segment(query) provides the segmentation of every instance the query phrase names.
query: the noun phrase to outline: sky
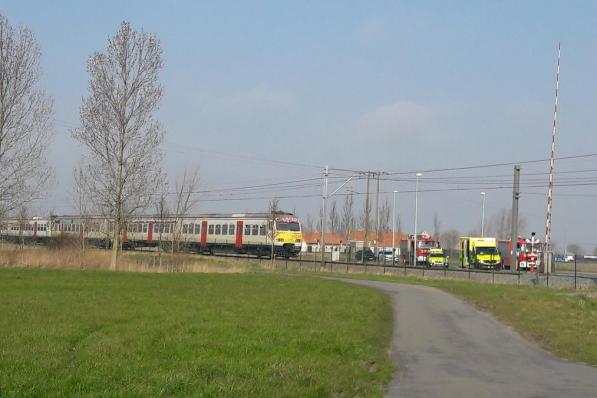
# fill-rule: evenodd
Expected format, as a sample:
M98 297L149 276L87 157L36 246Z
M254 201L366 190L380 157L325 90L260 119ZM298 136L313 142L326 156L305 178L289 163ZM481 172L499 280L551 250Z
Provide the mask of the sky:
M489 2L459 1L323 1L279 2L180 1L0 1L0 11L13 24L22 24L34 31L42 51L42 87L55 99L54 140L48 152L56 179L46 201L35 204L37 212L72 213L72 169L85 150L70 137L71 130L79 125L79 108L87 90L86 60L94 51L102 51L123 20L130 21L134 28L158 34L164 51L163 98L156 116L165 128L164 167L171 180L188 168L200 167L203 191L197 211L204 212L264 211L270 198L279 196L282 209L296 212L302 219L318 217L321 200L323 166L330 166L330 193L355 171L383 171L381 200L392 202L392 191L397 190L396 211L402 231L410 232L414 229L415 172L421 171L418 222L420 229L432 230L434 215L440 219L442 230L455 229L465 234L480 228L482 213L482 192L486 192L486 225L501 209L511 209L513 162L522 162L520 214L527 220L524 233L534 231L543 239L545 231L548 162L526 162L550 157L558 41L562 46L557 148L559 158L597 153L597 29L597 3L590 1L511 1ZM560 247L577 242L589 253L596 247L597 195L597 156L557 160L553 210L553 239ZM362 208L365 179L356 177L331 198L341 205L347 192L356 192L357 208ZM505 164L501 166L459 169L467 166Z

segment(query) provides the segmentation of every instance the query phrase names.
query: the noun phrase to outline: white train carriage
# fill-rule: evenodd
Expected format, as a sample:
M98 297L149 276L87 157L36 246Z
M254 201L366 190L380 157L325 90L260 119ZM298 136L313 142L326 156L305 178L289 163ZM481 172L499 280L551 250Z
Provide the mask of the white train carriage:
M32 219L24 220L10 219L0 222L0 235L10 241L20 241L24 240L29 241L42 241L51 235L51 221L49 220L38 217L33 217Z

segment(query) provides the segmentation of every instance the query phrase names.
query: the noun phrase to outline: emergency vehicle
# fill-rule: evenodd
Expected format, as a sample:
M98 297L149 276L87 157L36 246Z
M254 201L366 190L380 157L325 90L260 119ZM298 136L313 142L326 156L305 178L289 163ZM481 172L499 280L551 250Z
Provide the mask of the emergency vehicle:
M431 249L440 248L439 241L431 238L429 234L424 232L416 236L417 248L416 254L417 258L417 265L429 265L429 256ZM414 252L415 236L411 235L406 239L402 239L400 243L400 252L402 260L404 264L412 264L414 261Z

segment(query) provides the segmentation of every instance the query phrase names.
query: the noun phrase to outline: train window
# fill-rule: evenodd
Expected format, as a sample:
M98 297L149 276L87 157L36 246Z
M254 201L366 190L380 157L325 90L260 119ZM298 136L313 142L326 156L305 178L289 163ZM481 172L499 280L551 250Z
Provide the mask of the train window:
M259 228L260 234L261 236L265 236L266 234L266 230L265 225L261 225Z
M258 235L259 233L259 226L257 225L253 225L252 228L252 235Z
M147 231L148 233L148 224L144 223L142 225L143 230L142 228L142 232L146 233Z
M250 235L251 231L251 225L245 224L245 228L244 235L246 236Z
M228 224L223 224L222 227L222 235L227 235L228 233Z
M214 226L213 224L209 224L208 227L208 234L214 234Z
M194 224L194 233L196 234L200 234L200 231L201 225L197 223L198 224Z
M235 226L234 224L230 224L229 227L229 235L234 235L235 233Z
M183 224L182 230L182 234L188 234L188 226L187 224Z
M158 233L158 225L159 224L155 223L153 225L153 231L154 233Z
M221 225L219 224L218 223L215 227L215 233L216 235L220 235L221 233Z

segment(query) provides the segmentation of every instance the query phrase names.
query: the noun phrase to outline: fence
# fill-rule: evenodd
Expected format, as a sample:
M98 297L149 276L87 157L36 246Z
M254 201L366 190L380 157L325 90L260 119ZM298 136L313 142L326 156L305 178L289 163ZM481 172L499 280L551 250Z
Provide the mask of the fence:
M532 272L517 272L488 270L435 267L419 267L400 265L370 263L337 262L325 261L322 266L321 260L303 259L301 254L298 258L278 259L274 262L275 269L292 270L302 272L314 272L383 275L396 276L410 276L428 279L442 279L467 280L484 283L535 286L542 286L552 288L562 288L585 289L597 287L597 275L589 276L579 275L575 272L571 274L540 274Z

